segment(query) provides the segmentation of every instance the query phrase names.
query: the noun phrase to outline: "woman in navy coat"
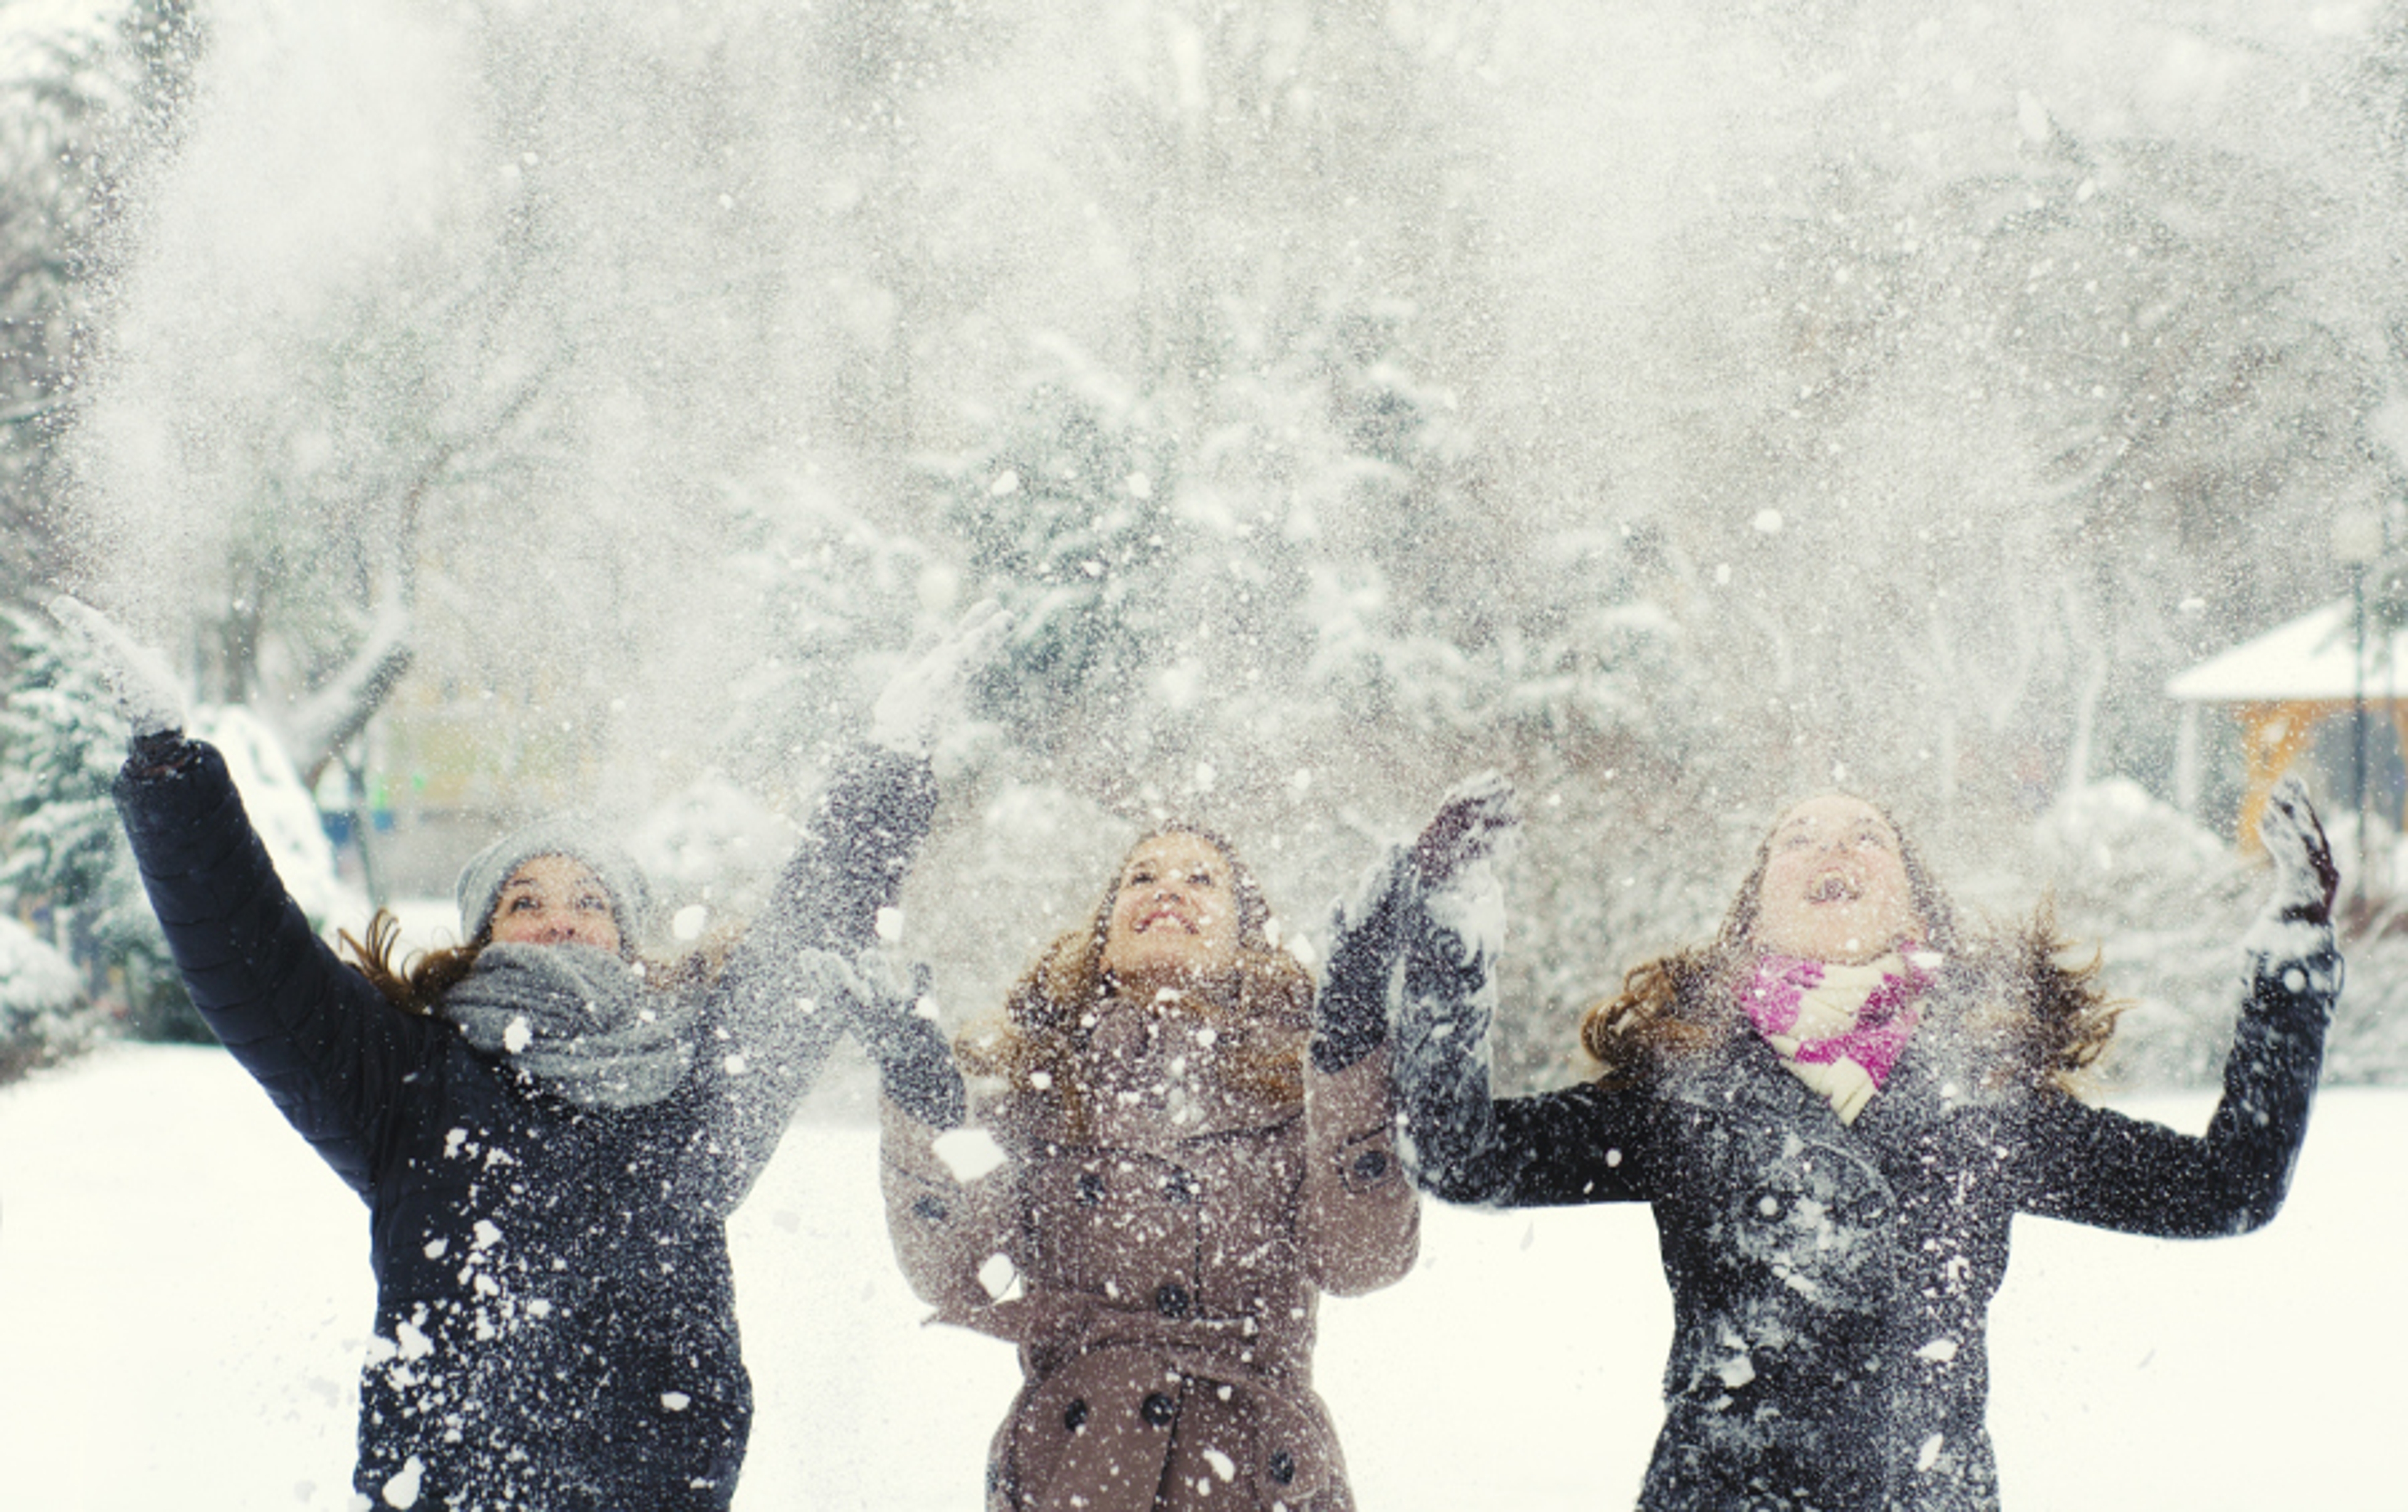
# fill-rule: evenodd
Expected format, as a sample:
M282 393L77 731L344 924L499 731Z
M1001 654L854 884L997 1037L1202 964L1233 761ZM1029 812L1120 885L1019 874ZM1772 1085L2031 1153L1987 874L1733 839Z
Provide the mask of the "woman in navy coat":
M380 917L346 962L317 938L276 875L217 752L180 734L173 698L112 626L70 603L60 614L109 655L136 737L114 793L146 885L194 1005L288 1119L367 1204L378 1296L374 1340L363 1374L355 1490L373 1506L610 1511L728 1506L744 1450L752 1404L738 1345L724 1221L755 1179L838 1035L853 1027L880 1062L888 1096L939 1126L960 1117L961 1084L936 1027L882 986L865 951L934 810L934 782L911 738L862 751L838 770L762 915L717 972L661 971L636 955L648 906L643 877L617 849L573 821L549 821L504 837L464 868L459 890L465 947L394 967L391 920ZM982 612L882 701L882 728L926 712L1001 628Z
M1583 1028L1598 1078L1537 1097L1491 1099L1486 1076L1494 952L1477 921L1498 902L1480 859L1513 817L1509 791L1492 782L1448 802L1398 877L1387 940L1401 1004L1393 1033L1411 1169L1426 1189L1451 1201L1501 1207L1641 1201L1652 1206L1676 1321L1663 1384L1666 1417L1638 1504L1650 1512L1975 1512L2000 1505L1985 1418L1987 1307L2005 1273L2012 1218L2025 1212L2139 1233L2198 1237L2243 1232L2271 1219L2282 1201L2302 1137L2342 971L2329 917L2336 872L2314 814L2295 783L2276 790L2261 829L2276 874L2271 902L2243 941L2245 993L2218 1105L2204 1135L2194 1137L2077 1101L2071 1084L2105 1045L2114 1014L2085 970L2068 969L2047 915L1994 936L1965 931L1910 842L1878 807L1841 793L1799 803L1776 821L1714 942L1641 965ZM1382 1030L1377 1004L1354 1012L1367 1041Z

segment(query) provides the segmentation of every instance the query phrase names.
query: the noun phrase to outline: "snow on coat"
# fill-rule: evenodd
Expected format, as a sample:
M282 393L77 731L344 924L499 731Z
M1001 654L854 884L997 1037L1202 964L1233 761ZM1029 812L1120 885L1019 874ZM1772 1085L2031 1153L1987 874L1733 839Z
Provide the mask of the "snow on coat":
M1612 1090L1591 1083L1536 1097L1491 1101L1476 1044L1487 1027L1485 954L1456 952L1457 972L1422 971L1398 1030L1399 1087L1417 1180L1447 1200L1503 1207L1633 1201L1651 1203L1676 1318L1663 1385L1666 1416L1639 1504L1645 1512L1979 1512L2001 1505L1986 1419L1986 1311L2006 1270L2012 1218L2024 1212L2137 1233L2197 1238L2243 1231L2268 1221L2281 1202L2301 1141L2341 972L2329 929L2301 929L2294 955L2257 954L2217 1110L2200 1138L2082 1103L2052 1087L1985 1088L1982 1062L1951 1030L1969 1005L1938 1001L1885 1086L1852 1125L1784 1070L1766 1044L1744 1032L1650 1085Z
M1301 1104L1192 1071L1209 1059L1193 1021L1125 1007L1107 1012L1092 1041L1096 1075L1093 1130L1077 1142L1015 1130L1009 1110L991 1123L1003 1136L982 1172L958 1152L989 1137L975 1130L939 1137L890 1105L885 1125L885 1191L896 1250L908 1279L941 1319L1018 1343L1026 1382L993 1443L986 1482L991 1512L1137 1512L1196 1506L1340 1512L1353 1505L1335 1431L1310 1381L1317 1294L1367 1292L1401 1277L1417 1253L1419 1206L1395 1152L1386 1056L1377 1054L1337 1076L1307 1072Z
M703 1051L688 1079L660 1102L616 1112L579 1108L475 1049L445 1020L401 1012L315 937L278 878L215 750L196 743L180 768L121 775L116 797L149 892L194 1002L222 1040L316 1150L368 1204L378 1301L374 1339L363 1373L356 1489L373 1507L722 1509L728 1506L750 1429L752 1392L738 1348L724 1221L758 1174L847 1017L837 1003L798 1015L797 1004L847 980L815 951L865 943L934 807L924 762L880 755L839 772L763 917L705 993Z

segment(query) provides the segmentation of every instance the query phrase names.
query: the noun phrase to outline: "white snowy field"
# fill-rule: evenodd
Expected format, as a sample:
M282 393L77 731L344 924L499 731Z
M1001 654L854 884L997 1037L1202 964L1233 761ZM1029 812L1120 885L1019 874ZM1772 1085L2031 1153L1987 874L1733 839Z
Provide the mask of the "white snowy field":
M355 1369L371 1308L363 1212L228 1059L211 1050L124 1046L0 1093L0 1506L11 1512L261 1512L345 1505ZM2289 1207L2266 1233L2199 1245L2131 1239L2026 1219L1994 1318L1995 1426L2010 1506L2038 1512L2399 1507L2408 1313L2401 1256L2408 1250L2408 1092L2341 1089L2323 1097ZM1375 1297L1325 1303L1319 1383L1340 1424L1363 1505L1374 1512L1493 1506L1536 1511L1628 1507L1656 1424L1655 1383L1670 1317L1645 1213L1614 1209L1492 1215L1433 1208L1417 1273ZM739 1298L759 1415L738 1508L972 1509L978 1505L982 1450L1017 1375L1005 1346L930 1327L891 1266L876 1189L872 1132L807 1112L733 1230ZM2133 1110L2197 1129L2207 1099L2137 1099Z

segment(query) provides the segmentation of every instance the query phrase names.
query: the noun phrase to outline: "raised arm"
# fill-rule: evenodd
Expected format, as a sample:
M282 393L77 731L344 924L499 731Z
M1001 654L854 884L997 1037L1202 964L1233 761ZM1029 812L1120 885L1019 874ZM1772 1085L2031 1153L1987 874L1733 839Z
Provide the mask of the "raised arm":
M1413 847L1397 852L1386 864L1385 926L1369 932L1384 942L1382 952L1364 952L1360 981L1376 980L1394 1009L1394 1078L1403 1122L1405 1163L1421 1188L1450 1202L1505 1207L1642 1199L1653 1143L1645 1101L1584 1085L1541 1096L1499 1101L1492 1098L1489 1054L1496 997L1493 969L1502 915L1502 893L1485 863L1518 821L1511 788L1491 773L1469 780L1451 793ZM1341 951L1332 951L1333 989L1339 986ZM1365 921L1381 919L1382 910L1357 908Z
M868 993L853 958L874 942L877 911L892 904L935 808L935 783L924 757L871 748L840 762L760 917L755 920L710 989L702 1018L706 1033L695 1084L714 1136L706 1150L708 1201L724 1212L738 1204L769 1159L793 1114Z
M2246 1231L2269 1222L2283 1202L2306 1130L2328 1025L2344 977L2329 915L2338 874L2317 819L2297 781L2286 781L2271 797L2259 829L2276 871L2272 895L2243 942L2247 994L2224 1071L2223 1094L2203 1136L2187 1136L2158 1125L2057 1098L2036 1111L2028 1143L2039 1163L2025 1210L2111 1229L2167 1236L2203 1237Z
M288 894L250 822L221 754L173 730L146 732L114 784L113 795L144 885L190 998L216 1036L263 1087L282 1115L355 1192L367 1197L380 1147L393 1135L408 1078L421 1067L430 1026L394 1008L361 974L337 960Z
M938 792L925 748L939 724L957 711L966 680L993 655L1010 622L990 600L973 607L953 629L895 675L872 710L870 742L839 762L770 899L713 988L706 1017L717 1043L705 1046L704 1096L715 1102L719 1201L732 1209L766 1165L793 1113L843 1030L854 1028L880 1066L884 1092L915 1116L941 1128L961 1117L961 1084L934 1022L917 1012L925 991L898 987L894 968L875 956L878 914L895 904L908 869L933 819Z
M295 1128L354 1191L367 1196L380 1147L390 1138L403 1084L417 1069L428 1026L395 1010L356 972L341 964L315 933L278 877L218 751L183 736L183 698L161 659L93 608L64 596L49 605L52 614L109 686L129 732L129 756L111 790L144 884L189 996L213 1031Z

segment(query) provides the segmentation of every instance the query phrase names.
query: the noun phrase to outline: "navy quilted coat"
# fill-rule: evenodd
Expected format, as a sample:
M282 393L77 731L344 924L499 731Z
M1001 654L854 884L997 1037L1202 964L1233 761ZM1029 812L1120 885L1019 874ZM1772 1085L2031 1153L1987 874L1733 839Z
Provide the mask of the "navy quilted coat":
M706 1044L692 1074L665 1101L627 1111L594 1111L561 1101L467 1044L449 1023L399 1011L318 940L275 874L216 751L194 742L165 770L128 764L115 796L150 895L192 998L216 1033L294 1127L367 1205L378 1300L374 1342L363 1373L356 1488L374 1506L613 1511L727 1507L749 1432L752 1393L739 1349L724 1221L757 1175L843 1024L842 1013L796 1013L813 949L849 952L868 942L876 908L889 901L934 806L925 763L877 752L839 772L764 916L705 994Z
M1425 932L1423 958L1408 966L1397 1063L1414 1173L1429 1190L1452 1201L1502 1207L1639 1201L1651 1204L1676 1316L1663 1387L1667 1413L1639 1503L1645 1512L1983 1512L2000 1505L1986 1421L1986 1310L2006 1272L2012 1219L2027 1213L2143 1234L2203 1237L2245 1231L2271 1219L2283 1199L2304 1132L2341 970L2329 929L2301 928L2295 956L2254 955L2219 1103L2203 1136L2190 1136L2046 1090L1985 1088L1985 1056L1951 1031L1964 1007L1938 1001L1881 1092L1848 1124L1745 1033L1651 1085L1616 1091L1588 1083L1536 1097L1491 1100L1484 1054L1489 961L1440 930Z

